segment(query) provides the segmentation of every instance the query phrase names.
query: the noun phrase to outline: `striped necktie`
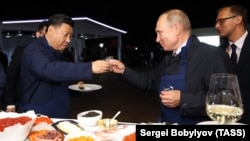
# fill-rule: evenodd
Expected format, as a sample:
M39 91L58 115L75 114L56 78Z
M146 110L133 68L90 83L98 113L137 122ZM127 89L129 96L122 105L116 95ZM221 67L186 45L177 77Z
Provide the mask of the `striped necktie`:
M235 66L236 64L237 66L237 59L236 48L237 48L235 44L232 44L231 46L232 52L231 56L231 60Z

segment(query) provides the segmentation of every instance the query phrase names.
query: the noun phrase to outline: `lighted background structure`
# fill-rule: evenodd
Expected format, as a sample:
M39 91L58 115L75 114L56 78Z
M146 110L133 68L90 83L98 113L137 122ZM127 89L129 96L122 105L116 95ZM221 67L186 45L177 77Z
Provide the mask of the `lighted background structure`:
M112 37L117 39L117 59L121 59L122 36L122 34L126 34L128 32L123 30L122 30L95 20L87 17L75 17L77 18L72 18L75 22L74 32L74 36L70 46L73 46L75 49L75 60L78 61L81 55L82 50L85 48L85 41L88 39L93 39L110 38ZM34 37L34 33L37 29L38 25L41 21L48 20L46 19L37 19L33 20L28 20L6 21L2 21L0 24L0 42L4 52L8 55L10 61L10 57L13 52L15 47L24 45L27 41Z

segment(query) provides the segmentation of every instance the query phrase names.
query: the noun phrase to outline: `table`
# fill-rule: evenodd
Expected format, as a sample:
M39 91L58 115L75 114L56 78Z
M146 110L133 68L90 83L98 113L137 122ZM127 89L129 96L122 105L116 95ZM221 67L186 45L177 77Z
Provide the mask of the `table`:
M84 131L89 132L95 134L100 141L104 140L117 141L135 141L136 127L136 125L131 124L125 125L119 125L118 124L117 129L108 131L104 131L98 128L100 127L96 126L82 126L84 129ZM75 119L66 119L52 118L52 121L55 122L66 120L72 120L77 122L77 120Z

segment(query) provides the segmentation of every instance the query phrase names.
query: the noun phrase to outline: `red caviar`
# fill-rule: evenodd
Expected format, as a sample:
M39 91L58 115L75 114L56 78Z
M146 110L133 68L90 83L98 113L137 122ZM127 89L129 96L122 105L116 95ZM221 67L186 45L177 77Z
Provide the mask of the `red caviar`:
M19 123L22 125L23 125L32 120L30 117L26 116L18 116L20 117L11 118L9 117L0 119L0 132L3 132L6 127L12 126Z

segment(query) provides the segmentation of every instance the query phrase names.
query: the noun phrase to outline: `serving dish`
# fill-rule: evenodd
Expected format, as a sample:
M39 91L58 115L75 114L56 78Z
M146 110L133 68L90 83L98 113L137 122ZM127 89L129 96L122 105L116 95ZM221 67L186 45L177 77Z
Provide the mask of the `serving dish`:
M76 121L70 120L60 120L62 121L58 121L52 124L53 127L57 130L58 130L67 135L68 134L72 132L77 132L84 131L84 128L79 125Z

